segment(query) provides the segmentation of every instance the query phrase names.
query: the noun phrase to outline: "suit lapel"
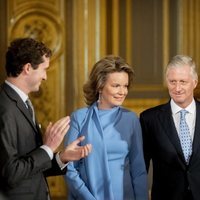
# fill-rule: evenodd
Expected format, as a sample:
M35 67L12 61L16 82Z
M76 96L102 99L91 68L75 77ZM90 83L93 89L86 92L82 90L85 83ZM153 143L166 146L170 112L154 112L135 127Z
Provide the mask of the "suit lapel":
M26 107L26 106L20 97L10 86L5 83L2 86L2 87L5 92L9 97L11 99L16 102L16 105L18 108L27 119L33 128L36 133L37 133L37 129L33 121L27 108Z
M170 103L169 101L167 104L163 105L163 108L162 106L159 118L160 122L163 126L165 133L168 137L170 141L173 145L176 151L179 156L179 157L185 164L185 161L181 146L177 131L173 120L171 108Z
M29 122L32 126L35 132L36 131L37 133L37 129L36 126L33 121L31 116L26 106L22 100L21 99L17 101L17 106L19 109L25 116Z

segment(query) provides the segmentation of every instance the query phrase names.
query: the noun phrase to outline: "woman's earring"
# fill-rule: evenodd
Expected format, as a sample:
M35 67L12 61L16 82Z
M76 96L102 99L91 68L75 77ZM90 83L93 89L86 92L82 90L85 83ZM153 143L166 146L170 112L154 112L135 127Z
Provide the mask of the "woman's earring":
M98 103L101 104L101 92L99 92Z

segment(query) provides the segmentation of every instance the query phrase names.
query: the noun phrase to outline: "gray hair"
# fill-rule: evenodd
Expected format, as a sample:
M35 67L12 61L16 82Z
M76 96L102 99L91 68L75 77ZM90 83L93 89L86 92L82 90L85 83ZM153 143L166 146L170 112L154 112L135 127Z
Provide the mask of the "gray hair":
M196 69L196 65L192 58L188 56L184 55L177 55L175 56L171 59L167 65L165 73L167 75L169 69L174 68L179 68L184 66L187 65L190 67L191 71L191 75L193 76L194 80L197 80L198 82L198 75Z

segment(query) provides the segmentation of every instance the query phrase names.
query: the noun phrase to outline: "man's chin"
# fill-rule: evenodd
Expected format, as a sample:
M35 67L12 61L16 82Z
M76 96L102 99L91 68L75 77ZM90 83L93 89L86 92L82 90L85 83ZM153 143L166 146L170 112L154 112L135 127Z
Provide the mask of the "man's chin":
M40 88L41 87L37 87L33 89L32 92L39 92Z
M185 100L181 99L176 99L178 98L174 99L174 102L181 107L185 104Z
M174 99L174 101L179 102L184 102L184 100L183 96L176 96L172 99Z

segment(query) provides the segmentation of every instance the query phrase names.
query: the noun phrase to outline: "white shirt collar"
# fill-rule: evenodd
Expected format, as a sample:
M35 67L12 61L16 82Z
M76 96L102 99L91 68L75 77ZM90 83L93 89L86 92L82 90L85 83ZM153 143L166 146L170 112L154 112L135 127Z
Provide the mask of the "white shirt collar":
M179 112L179 111L183 109L184 108L182 108L175 103L173 99L171 99L170 103L173 115L174 115ZM195 114L196 105L194 99L192 101L185 109L186 110L190 113Z
M29 97L21 90L16 86L8 81L6 80L5 79L5 83L9 85L12 89L14 89L19 96L20 96L24 103L27 99Z

